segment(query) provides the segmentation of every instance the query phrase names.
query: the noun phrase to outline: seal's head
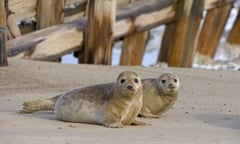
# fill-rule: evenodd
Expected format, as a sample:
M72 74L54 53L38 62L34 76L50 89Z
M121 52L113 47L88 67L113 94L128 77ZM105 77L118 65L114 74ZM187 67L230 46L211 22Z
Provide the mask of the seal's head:
M142 91L142 83L140 77L134 72L129 71L125 71L121 73L120 73L117 79L117 83L116 85L118 92L119 93L123 96L128 96L135 95L140 92Z
M163 94L168 95L174 95L178 92L179 86L179 80L178 76L172 73L165 73L161 75L160 75L158 79L158 84Z

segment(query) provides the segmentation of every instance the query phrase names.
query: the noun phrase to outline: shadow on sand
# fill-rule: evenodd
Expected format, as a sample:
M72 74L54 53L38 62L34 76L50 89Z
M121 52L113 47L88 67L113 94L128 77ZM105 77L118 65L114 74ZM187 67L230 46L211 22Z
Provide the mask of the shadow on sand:
M233 129L240 130L240 115L224 114L208 113L210 114L201 114L196 116L196 118L210 125L214 125L220 127L228 128Z

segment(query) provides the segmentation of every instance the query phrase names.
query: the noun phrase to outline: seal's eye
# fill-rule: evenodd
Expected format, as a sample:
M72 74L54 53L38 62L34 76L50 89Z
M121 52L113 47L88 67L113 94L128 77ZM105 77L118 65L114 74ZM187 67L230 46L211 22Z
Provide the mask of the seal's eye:
M177 79L174 79L174 82L177 83Z
M140 82L138 80L138 79L135 78L134 81L136 83Z
M166 80L162 80L162 84L165 84Z
M121 79L120 82L121 84L125 82L125 79Z

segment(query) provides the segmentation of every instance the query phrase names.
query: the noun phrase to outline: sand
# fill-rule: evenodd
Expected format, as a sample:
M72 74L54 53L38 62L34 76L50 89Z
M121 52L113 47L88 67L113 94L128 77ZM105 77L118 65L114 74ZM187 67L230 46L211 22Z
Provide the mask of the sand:
M95 144L95 143L110 144L126 143L137 144L145 143L152 144L201 144L205 143L212 144L239 144L240 138L240 72L234 71L211 71L195 69L167 68L125 67L98 66L90 65L72 65L21 60L9 59L9 67L0 67L0 144L72 144L76 143ZM150 126L127 126L121 129L112 129L97 125L64 122L56 120L53 113L50 111L39 112L32 114L19 114L18 112L21 108L23 101L44 98L48 98L70 89L99 83L113 82L119 73L124 70L131 70L137 72L143 78L153 78L164 72L173 72L180 76L181 86L179 99L172 109L171 109L159 119L147 119L140 118L138 119L152 125Z

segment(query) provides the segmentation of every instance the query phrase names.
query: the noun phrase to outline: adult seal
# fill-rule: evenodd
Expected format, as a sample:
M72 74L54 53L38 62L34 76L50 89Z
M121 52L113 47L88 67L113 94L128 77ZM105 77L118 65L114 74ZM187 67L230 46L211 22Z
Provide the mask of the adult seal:
M142 83L140 78L135 72L125 71L120 73L115 83L102 84L90 86L82 88L75 89L59 95L50 99L42 100L30 101L23 103L23 109L19 112L24 113L30 113L41 110L46 110L53 109L57 119L64 121L84 123L99 124L112 128L120 128L126 125L134 124L135 125L144 125L143 122L136 121L136 118L140 111L142 107L143 103L143 94Z

